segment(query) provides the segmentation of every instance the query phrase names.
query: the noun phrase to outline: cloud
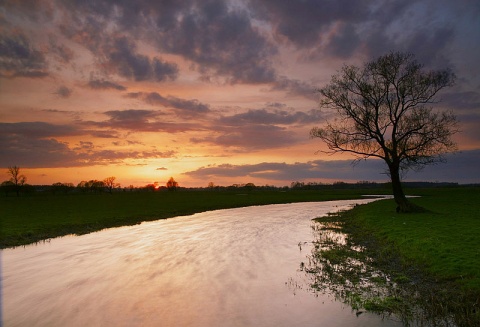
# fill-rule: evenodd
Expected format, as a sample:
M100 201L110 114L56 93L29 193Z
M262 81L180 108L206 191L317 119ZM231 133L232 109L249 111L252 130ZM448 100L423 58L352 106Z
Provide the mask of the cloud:
M350 58L361 44L361 38L353 24L347 23L339 23L333 31L328 41L329 46L327 47L326 52L331 56L341 58L343 59Z
M113 89L117 90L122 91L126 90L127 88L121 85L114 82L109 81L102 79L93 79L88 82L86 85L92 89L99 90Z
M416 53L421 62L443 65L448 62L443 52L451 43L457 21L470 14L467 4L462 8L453 3L446 1L434 2L430 0L416 1L357 1L353 0L341 1L328 0L324 1L309 0L298 2L286 0L266 0L259 3L250 1L249 9L254 12L254 17L263 21L270 25L276 38L296 47L301 58L311 60L323 59L328 56L347 60L359 55L375 57L392 50L396 50Z
M447 107L454 108L457 110L459 109L464 112L476 113L480 107L480 91L464 91L457 89L452 92L444 92L440 97L441 101L439 105L446 105Z
M204 80L224 77L228 83L268 83L275 79L275 70L272 64L272 58L278 51L271 41L252 22L250 13L239 6L220 0L189 0L160 2L146 1L132 3L107 0L65 2L59 12L64 15L61 30L66 37L85 46L115 73L134 80L156 80L161 81L175 78L178 71L177 67L158 58L149 58L136 52L137 35L146 35L146 40L163 52L179 55L193 63L193 67L203 75Z
M132 150L124 150L120 151L96 147L92 141L80 141L77 145L73 146L66 142L59 141L55 138L67 136L75 136L88 134L92 131L78 129L70 125L55 125L41 122L0 123L0 166L5 166L17 165L29 168L54 167L71 167L120 163L127 159L169 158L176 156L176 151L138 150L136 145L132 146Z
M241 125L234 128L230 126L225 126L211 127L211 133L205 137L193 137L189 140L194 143L208 143L223 147L236 148L236 150L241 152L275 148L292 145L297 143L301 140L292 132L283 127L272 125L250 125Z
M0 38L0 77L5 77L12 78L19 77L40 78L48 76L49 74L47 69L48 67L45 57L41 52L32 46L27 38L24 34L18 33L9 35L1 33Z
M41 167L65 167L81 165L80 161L81 157L74 151L69 148L67 144L58 141L54 139L30 138L23 135L8 135L0 134L0 166L5 167L13 165L30 168Z
M52 33L49 37L49 52L60 62L64 64L70 63L74 57L74 51L69 48L63 44L58 43L56 36Z
M235 126L251 124L272 125L287 125L311 123L320 121L321 118L319 110L312 110L307 113L301 111L289 110L276 110L258 109L256 110L249 110L246 112L228 116L224 116L219 119L219 123L223 125Z
M62 98L69 98L73 91L65 86L61 86L53 93L56 94Z
M289 94L302 96L308 99L317 100L318 98L316 92L316 87L305 82L295 79L290 79L284 76L280 76L272 84L271 90L278 91L285 91Z
M409 172L406 176L406 180L416 180L439 181L466 183L480 183L480 172L477 165L480 163L480 149L475 150L465 151L444 155L446 161L445 163L441 163L434 166L429 166L419 172Z
M103 113L111 118L107 121L99 122L86 122L92 124L102 127L107 127L113 129L123 129L139 131L152 131L152 125L151 121L154 120L154 121L163 114L159 111L154 110L132 109L126 110L117 110L107 111Z
M189 7L182 8L182 14L178 16L176 22L169 22L169 27L157 35L157 42L160 48L172 53L180 55L196 64L196 68L208 79L214 75L226 77L229 83L266 83L274 81L276 73L272 65L272 59L277 53L276 47L265 38L253 25L247 12L239 9L229 8L226 1L198 1Z
M156 92L144 93L146 92L139 92L137 93L129 93L127 96L131 98L138 98L149 104L154 105L160 105L166 108L174 109L177 114L181 116L188 116L206 113L210 111L209 106L200 102L196 99L192 100L187 100L172 96L165 97Z
M28 138L46 138L51 137L74 136L81 135L84 133L76 127L72 125L57 125L49 123L43 122L28 122L8 123L4 123L0 122L0 135L6 136L17 135L22 136Z
M265 162L254 164L236 165L226 164L205 166L185 173L187 175L197 179L210 179L217 178L221 179L242 177L249 180L257 178L263 180L282 181L287 184L291 181L319 180L360 181L364 180L380 182L387 182L390 178L384 173L386 167L382 160L374 160L361 161L359 164L353 165L351 160L334 160L330 161L318 160L306 162L287 163ZM447 155L447 163L430 166L420 172L409 172L406 176L405 181L455 182L462 183L480 182L480 173L470 162L480 162L480 150L474 150L460 153Z
M212 144L240 152L249 151L255 151L274 148L285 147L297 144L305 140L306 136L304 135L299 136L291 127L296 127L320 121L321 115L318 110L311 110L307 112L297 111L293 109L283 110L284 106L278 103L268 105L269 108L251 110L233 115L225 115L211 120L207 128L210 132L208 136L202 137L193 137L189 140L194 143L207 143Z
M365 179L359 176L376 176L375 179L378 179L378 175L383 171L382 163L378 160L372 160L370 167L366 166L359 169L359 166L352 166L350 161L343 160L327 161L318 160L302 163L298 162L294 164L267 162L249 165L235 165L225 164L216 166L202 167L194 171L188 172L185 174L197 178L228 177L244 177L288 181L311 179L333 179L354 180L358 178Z
M167 168L163 167L158 167L160 168L156 168L156 170L161 170L162 171L169 170Z
M96 128L104 128L108 130L104 131L89 131L90 134L99 133L105 133L105 137L115 136L116 134L111 131L124 130L134 132L164 132L173 133L204 129L195 123L182 122L178 123L165 120L165 113L159 110L133 109L127 109L125 110L113 110L104 112L105 115L109 117L109 119L101 121L83 121L79 122L82 126Z
M354 0L340 2L333 0L322 1L321 3L315 0L308 0L300 2L295 2L287 0L266 0L253 7L260 16L271 22L277 35L282 36L298 47L310 47L318 42L322 32L326 31L331 24L337 21L348 21L355 22L369 16L369 6L363 2L359 2Z
M136 44L125 36L115 38L110 42L105 43L102 49L105 63L105 67L123 77L137 81L159 81L176 80L179 70L177 64L164 61L157 57L151 59L143 54L136 53Z

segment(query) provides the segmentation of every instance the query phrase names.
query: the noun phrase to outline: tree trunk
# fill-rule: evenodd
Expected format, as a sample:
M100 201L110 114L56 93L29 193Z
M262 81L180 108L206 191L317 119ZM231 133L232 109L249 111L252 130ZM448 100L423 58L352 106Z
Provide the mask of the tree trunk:
M408 212L419 211L420 207L414 205L408 201L403 191L401 183L399 168L399 164L389 164L389 171L391 179L394 199L397 205L396 211L404 213Z

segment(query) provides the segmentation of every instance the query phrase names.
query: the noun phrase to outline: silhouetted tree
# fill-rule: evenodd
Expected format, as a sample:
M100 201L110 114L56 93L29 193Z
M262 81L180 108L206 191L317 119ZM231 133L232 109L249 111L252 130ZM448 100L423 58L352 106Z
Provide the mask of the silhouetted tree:
M52 183L51 190L53 194L60 192L67 194L67 193L75 188L74 184L70 183L64 183L58 182L53 184Z
M14 166L12 167L8 167L8 171L7 172L11 177L9 181L14 184L14 189L17 195L18 196L19 196L21 188L26 182L26 176L22 174L20 174L20 167Z
M77 186L77 188L83 192L87 192L88 191L98 193L96 192L101 192L103 191L105 187L105 183L102 181L94 180L90 180L88 181L81 181Z
M90 187L91 190L96 193L98 192L102 192L104 190L105 186L104 182L103 181L95 180L90 180L88 183Z
M253 183L246 183L244 186L244 187L247 191L251 191L256 188L255 184Z
M111 195L114 188L120 187L120 184L115 182L116 177L112 176L111 177L105 178L103 182L103 183Z
M361 68L354 66L344 66L340 72L331 78L331 83L317 91L322 95L321 107L335 110L337 115L335 121L327 121L325 127L311 129L311 136L321 138L327 145L329 150L323 152L332 153L348 152L355 155L357 160L375 157L385 161L392 184L393 192L398 211L405 212L417 210L406 198L402 189L400 172L409 169L420 169L426 165L442 160L442 154L456 149L451 136L457 132L457 120L451 112L433 110L431 105L436 103L436 96L439 91L454 84L455 75L448 70L425 71L422 65L415 61L413 55L400 53L391 53L366 64Z
M169 191L175 191L178 187L178 183L175 181L173 177L169 177L171 178L167 181L166 186Z
M87 181L82 181L78 183L77 188L78 189L82 192L84 193L88 191L89 190L88 183Z
M293 189L299 189L304 188L305 184L304 182L294 181L296 182L291 182L290 188L291 187Z

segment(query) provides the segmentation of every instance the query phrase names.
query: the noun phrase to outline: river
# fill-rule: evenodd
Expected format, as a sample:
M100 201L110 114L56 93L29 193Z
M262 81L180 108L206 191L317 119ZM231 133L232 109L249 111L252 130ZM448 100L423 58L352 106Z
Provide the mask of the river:
M148 222L133 226L109 229L81 236L67 236L29 246L1 250L2 264L3 326L176 326L223 326L323 326L400 326L400 323L367 313L358 316L347 306L327 295L312 294L305 274L299 267L311 250L309 243L312 239L311 219L337 210L350 208L354 203L364 203L372 200L364 200L317 202L260 206L212 211L171 219Z

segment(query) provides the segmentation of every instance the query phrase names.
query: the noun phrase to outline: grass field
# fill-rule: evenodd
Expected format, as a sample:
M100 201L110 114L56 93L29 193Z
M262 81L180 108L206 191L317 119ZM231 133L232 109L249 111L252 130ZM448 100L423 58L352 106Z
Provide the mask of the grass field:
M454 281L460 286L480 291L480 188L469 188L437 189L414 190L421 198L412 199L413 202L430 211L425 213L405 214L396 214L393 200L385 200L358 207L352 213L353 220L371 233L377 238L393 245L405 261L424 267L437 278L443 280Z
M422 213L396 214L394 200L383 200L360 206L340 214L318 219L326 236L329 229L335 226L348 235L348 243L333 246L329 243L322 243L314 255L321 264L309 267L309 272L316 275L317 282L311 287L320 291L326 284L342 300L358 310L362 309L388 315L393 313L407 325L414 322L423 326L480 326L480 188L457 187L441 189L416 189L408 191L422 196L411 201L428 210ZM355 262L365 262L364 268L353 268ZM379 277L375 270L385 273L388 278ZM373 274L369 267L374 267ZM358 253L359 248L365 249Z
M143 221L160 219L191 214L210 210L267 204L312 201L320 201L357 198L369 191L377 194L380 190L329 190L317 191L301 190L277 191L252 190L254 191L188 191L166 192L122 192L111 194L71 194L65 195L37 194L29 196L15 197L0 197L0 248L10 247L27 244L54 237L70 234L82 234L110 227L135 224Z

